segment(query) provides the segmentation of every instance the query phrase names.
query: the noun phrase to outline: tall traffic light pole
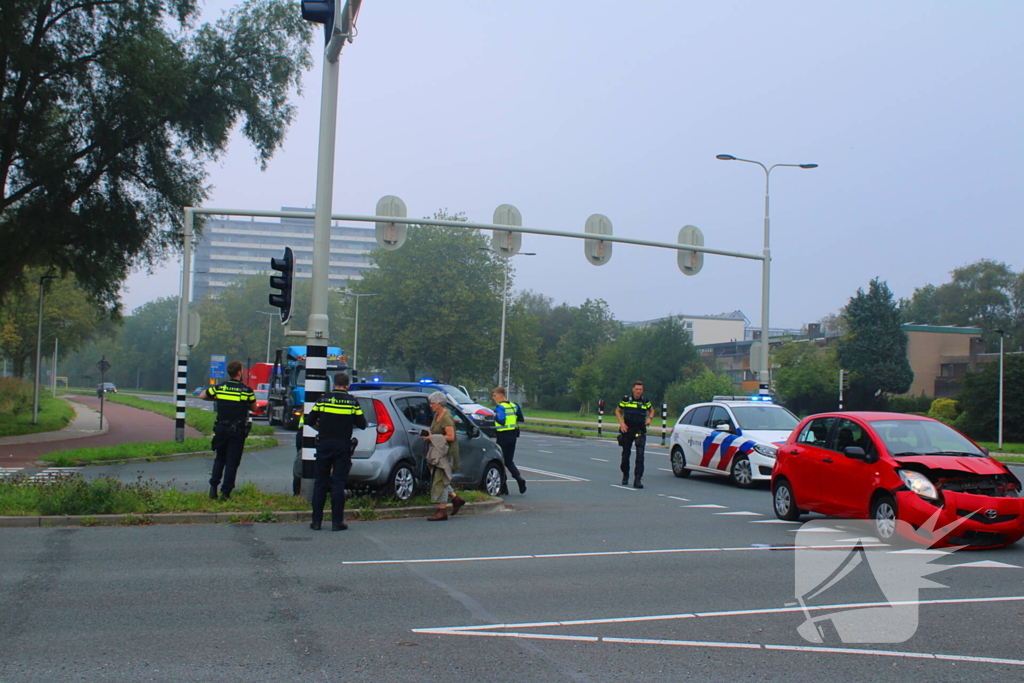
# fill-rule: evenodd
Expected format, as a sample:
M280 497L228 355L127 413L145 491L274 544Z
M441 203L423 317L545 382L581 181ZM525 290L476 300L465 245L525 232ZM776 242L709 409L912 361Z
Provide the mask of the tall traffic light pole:
M327 389L327 352L329 340L328 299L328 284L330 249L330 225L331 219L336 136L339 69L339 56L344 43L352 39L352 31L362 0L349 0L339 9L337 0L322 2L302 0L303 19L325 24L325 45L322 83L314 224L314 244L312 260L312 296L306 331L305 393L303 411L307 413ZM312 478L315 459L315 432L304 423L302 443L302 475L304 479Z

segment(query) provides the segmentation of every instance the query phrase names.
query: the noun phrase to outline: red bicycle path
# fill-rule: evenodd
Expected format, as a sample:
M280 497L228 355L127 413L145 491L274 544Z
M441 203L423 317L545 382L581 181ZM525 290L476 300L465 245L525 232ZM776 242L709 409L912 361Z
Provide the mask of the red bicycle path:
M108 430L102 433L52 441L9 444L0 446L0 467L22 467L34 465L41 456L58 451L81 448L114 446L126 443L144 443L174 440L175 436L175 420L155 413L104 400L103 416L108 425ZM70 399L99 412L99 398L81 394ZM202 437L203 435L192 427L185 426L185 437ZM97 416L95 427L99 428L99 420Z

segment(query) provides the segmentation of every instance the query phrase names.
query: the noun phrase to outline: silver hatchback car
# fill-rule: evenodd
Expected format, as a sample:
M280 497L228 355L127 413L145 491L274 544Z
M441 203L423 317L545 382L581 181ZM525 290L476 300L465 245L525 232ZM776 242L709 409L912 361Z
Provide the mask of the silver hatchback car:
M353 455L353 464L347 481L349 488L372 488L403 501L411 498L417 488L429 486L430 471L425 460L428 443L421 438L422 431L429 428L433 415L426 395L417 392L380 390L352 391L352 396L358 400L367 422L367 429L352 432L358 443ZM459 447L461 469L453 473L452 484L481 489L492 495L497 495L501 484L503 461L499 447L478 428L450 399L447 406L453 418ZM298 496L306 486L311 490L313 472L312 461L302 461L298 450L293 469L293 492Z

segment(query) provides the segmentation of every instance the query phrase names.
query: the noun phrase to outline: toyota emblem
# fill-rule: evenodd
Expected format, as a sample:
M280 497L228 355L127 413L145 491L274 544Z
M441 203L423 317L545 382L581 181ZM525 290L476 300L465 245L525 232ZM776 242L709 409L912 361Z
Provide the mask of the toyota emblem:
M989 509L987 510L984 513L987 519L994 519L996 518L998 514L996 510L994 509Z

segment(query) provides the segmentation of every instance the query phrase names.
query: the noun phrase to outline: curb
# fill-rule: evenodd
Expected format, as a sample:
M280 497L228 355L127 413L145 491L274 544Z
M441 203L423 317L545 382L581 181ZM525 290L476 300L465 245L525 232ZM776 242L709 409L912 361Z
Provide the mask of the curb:
M0 516L0 528L106 527L113 526L144 526L170 524L264 523L311 522L311 510L301 511L262 512L246 511L209 513L196 512L141 514L115 514L60 516ZM431 516L438 509L435 505L400 508L374 508L378 519L387 519ZM497 499L466 504L459 514L484 514L494 512L502 508L506 501ZM374 521L359 519L360 510L346 509L345 521ZM273 516L272 520L261 521L261 518ZM324 516L329 519L328 513Z

